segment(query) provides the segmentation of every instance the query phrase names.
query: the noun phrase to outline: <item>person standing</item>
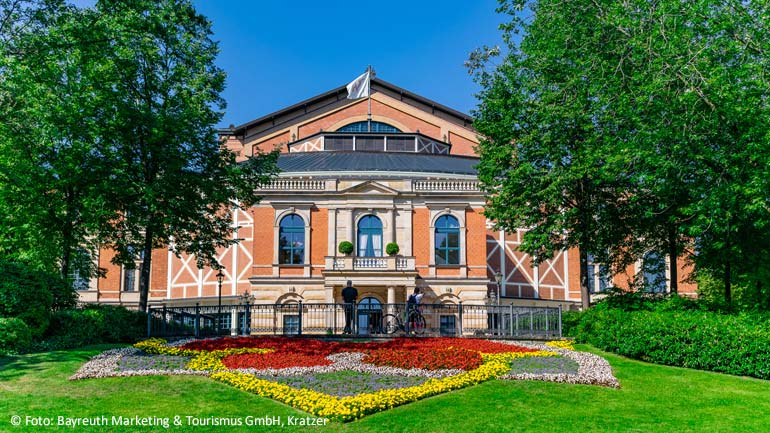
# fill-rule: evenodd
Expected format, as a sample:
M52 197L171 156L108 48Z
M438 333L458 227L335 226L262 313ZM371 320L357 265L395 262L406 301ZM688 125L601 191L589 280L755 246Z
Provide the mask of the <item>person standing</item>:
M424 295L419 287L415 287L414 292L408 297L407 301L407 305L406 320L408 324L408 329L413 329L417 326L416 319L419 314L419 305Z
M342 295L344 302L345 323L345 327L342 334L352 334L352 327L354 308L358 295L358 290L352 286L352 281L348 279L346 287L342 291Z

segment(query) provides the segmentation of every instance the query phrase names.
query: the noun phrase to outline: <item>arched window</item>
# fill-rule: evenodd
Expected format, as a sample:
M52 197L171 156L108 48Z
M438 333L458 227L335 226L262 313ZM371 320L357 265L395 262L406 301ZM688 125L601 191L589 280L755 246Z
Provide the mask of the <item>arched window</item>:
M281 219L279 227L279 264L304 264L305 231L304 222L301 217L295 214L290 214Z
M367 215L360 219L358 223L358 249L357 256L382 257L382 223L378 217L371 215Z
M642 268L645 290L655 293L665 293L667 288L666 266L664 257L655 252L649 252L643 256Z
M398 129L391 125L382 122L372 121L371 124L371 132L388 133L397 133L402 132ZM368 132L368 126L367 121L361 121L346 125L338 129L337 132Z
M455 265L460 264L460 232L458 220L454 217L449 215L443 215L436 220L435 229L435 261L436 265Z
M376 298L370 297L366 297L359 302L358 307L357 327L359 335L376 334L382 333L381 327L382 319L382 304Z

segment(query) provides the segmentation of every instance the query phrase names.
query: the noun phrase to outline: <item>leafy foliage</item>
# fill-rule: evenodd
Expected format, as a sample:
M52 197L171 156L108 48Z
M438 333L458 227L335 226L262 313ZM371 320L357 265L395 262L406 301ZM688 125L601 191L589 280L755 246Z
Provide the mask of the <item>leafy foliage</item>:
M98 54L91 49L94 36L88 25L94 18L86 11L81 11L60 1L0 1L0 15L4 16L0 38L0 220L0 254L4 259L27 262L47 271L58 271L66 278L73 269L87 276L96 273L90 261L80 262L80 270L72 267L72 256L78 248L95 249L93 234L99 221L112 216L101 195L110 161L98 138L101 128L100 117L108 115L106 101L94 92L95 86L102 78Z
M386 245L386 254L391 255L395 255L399 253L400 249L397 243L393 242L391 242Z
M770 264L770 178L766 161L770 160L770 94L766 84L770 66L766 61L770 48L765 24L768 2L694 2L684 7L675 0L610 2L583 0L502 0L498 10L511 20L501 26L508 51L501 64L490 68L491 61L501 50L486 48L473 53L467 64L482 88L475 126L484 137L480 145L479 176L490 198L485 214L506 230L528 227L521 249L541 261L556 250L577 246L581 251L581 283L585 307L587 303L585 256L590 252L618 273L650 251L694 261L695 270L723 279L724 297L730 303L732 281L743 281L760 286ZM671 266L672 290L680 279L675 265Z
M25 322L18 318L4 318L0 317L0 355L15 353L25 352L30 345L32 340L32 335L30 329Z
M0 282L0 317L13 317L21 320L28 326L33 337L41 336L48 327L50 314L53 303L53 297L47 284L48 279L42 277L40 273L29 267L17 263L7 262L0 262L0 274L2 278Z
M765 379L770 378L770 334L768 330L769 318L765 316L744 314L740 315L727 315L715 312L695 310L667 310L662 309L627 311L617 308L594 308L584 313L575 333L575 339L618 354L654 363L749 376Z
M45 335L44 340L35 344L35 348L49 350L79 347L90 344L113 343L133 343L146 336L146 315L120 306L100 305L89 305L82 308L61 310L52 314L49 327Z
M196 254L199 266L217 266L217 250L238 242L231 229L233 212L259 201L255 190L275 173L277 153L238 157L219 141L214 125L221 120L225 73L214 64L218 49L211 37L211 23L194 9L189 0L133 1L103 0L91 8L78 8L59 1L0 1L0 55L0 235L0 257L29 261L42 268L57 269L68 279L73 272L94 277L99 272L90 260L75 260L82 250L92 253L106 243L116 249L115 262L133 267L141 260L140 309L146 308L153 247L169 246L175 253Z
M105 139L114 150L115 158L112 162L116 175L112 184L110 201L125 218L114 219L104 230L104 238L117 250L116 261L131 265L141 260L139 309L146 310L153 247L168 246L176 253L195 254L199 267L206 265L218 268L217 250L238 242L233 236L232 215L236 209L249 207L260 198L255 192L258 186L267 182L276 171L277 153L255 155L237 163L235 154L220 142L214 126L221 119L224 102L219 94L224 88L225 73L214 64L219 47L211 38L211 23L197 12L189 0L140 1L130 2L107 0L96 3L96 12L101 18L101 31L110 42L102 47L107 73L101 88L116 112L104 120Z
M338 247L338 251L342 254L347 255L351 254L354 250L354 246L351 242L347 241L341 241Z

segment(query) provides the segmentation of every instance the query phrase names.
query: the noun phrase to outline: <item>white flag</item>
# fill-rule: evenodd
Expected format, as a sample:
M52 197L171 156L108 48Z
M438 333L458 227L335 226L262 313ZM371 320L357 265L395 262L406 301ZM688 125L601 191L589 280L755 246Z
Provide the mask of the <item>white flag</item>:
M347 99L356 99L370 96L370 76L369 78L370 71L366 70L368 71L358 77L347 85L348 94Z

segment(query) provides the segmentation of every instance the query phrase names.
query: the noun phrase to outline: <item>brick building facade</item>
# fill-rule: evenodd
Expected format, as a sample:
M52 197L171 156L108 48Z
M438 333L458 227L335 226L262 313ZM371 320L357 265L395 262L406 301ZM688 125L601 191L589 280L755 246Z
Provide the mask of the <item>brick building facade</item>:
M263 201L234 217L234 235L242 242L220 253L219 261L225 268L221 291L223 303L235 303L246 292L258 303L313 302L341 302L341 289L349 278L358 287L361 301L382 303L404 302L415 286L424 288L428 303L487 303L497 295L496 273L502 273L501 303L523 305L560 303L567 308L580 300L578 251L562 251L546 262L532 268L530 257L516 250L523 232L494 232L482 212L485 201L476 179L474 146L479 142L468 116L379 79L373 79L371 99L348 100L345 85L245 124L220 131L226 145L242 157L260 150L281 149L280 175L262 191ZM153 252L150 304L216 304L219 292L215 269L196 269L194 257L178 258L163 248ZM111 264L112 252L106 249L101 251L97 263L108 272L80 294L83 301L135 305L138 301L138 271ZM601 264L591 264L592 290L598 294L611 283L624 288L641 264L629 268L627 275L605 276ZM343 240L354 244L354 253L346 257L337 250ZM660 270L658 290L667 290L666 270ZM391 256L386 253L388 243L398 244L399 253ZM694 286L682 282L680 292L694 292ZM690 271L683 266L679 273L684 279ZM371 129L368 123L368 102L371 106Z

